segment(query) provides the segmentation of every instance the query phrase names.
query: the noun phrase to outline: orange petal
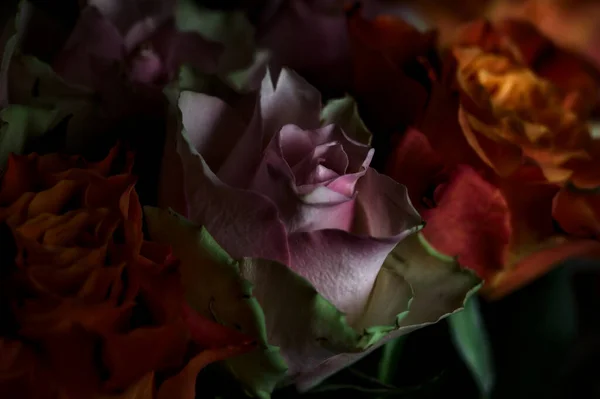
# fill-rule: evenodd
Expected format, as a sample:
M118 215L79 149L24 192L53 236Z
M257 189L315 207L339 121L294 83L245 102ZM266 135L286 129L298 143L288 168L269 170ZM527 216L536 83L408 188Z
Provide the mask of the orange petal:
M196 392L195 386L196 384L196 378L201 369L211 363L222 360L245 353L255 348L250 345L244 345L242 346L233 346L216 349L207 350L202 352L192 359L184 369L176 375L168 379L159 387L157 399L194 399Z
M96 399L154 399L155 395L155 382L154 373L152 372L147 374L135 383L127 388L123 393L111 395L98 395L93 398Z
M521 164L522 160L522 151L518 146L502 139L493 140L479 133L472 129L468 119L468 114L460 107L458 116L458 120L468 143L484 162L493 169L500 177L508 176L516 171Z
M50 189L39 192L31 202L28 211L28 217L34 217L42 213L58 214L73 197L77 190L78 184L74 181L68 180L64 180L59 182Z
M553 212L554 217L562 229L568 233L575 236L587 238L596 238L600 237L600 194L596 192L575 191L568 188L565 188L559 192L554 201Z
M485 285L480 292L485 297L490 300L497 300L518 289L530 283L567 259L575 257L589 257L596 258L600 257L600 242L593 240L579 240L565 243L552 248L540 251L526 257L509 269L499 273Z

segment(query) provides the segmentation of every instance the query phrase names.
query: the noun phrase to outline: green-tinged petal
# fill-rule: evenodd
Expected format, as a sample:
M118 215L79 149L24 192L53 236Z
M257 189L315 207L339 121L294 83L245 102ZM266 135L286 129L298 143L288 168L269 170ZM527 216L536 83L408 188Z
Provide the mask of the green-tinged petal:
M19 105L13 105L0 111L0 167L4 166L10 153L21 154L31 139L41 136L58 124L62 120L57 109L50 109L36 108Z
M358 360L376 348L395 338L402 336L422 327L435 323L445 317L463 308L466 299L475 293L480 288L480 279L472 272L462 268L451 258L447 258L434 253L425 243L420 234L414 234L401 241L386 260L381 270L362 318L352 326L358 331L362 331L362 336L356 348L346 348L345 353L335 354L315 368L302 374L294 380L301 390L309 389L334 372ZM269 315L269 310L265 308L265 313ZM275 304L270 306L284 306Z
M206 39L223 44L225 49L219 61L219 70L233 71L247 66L252 62L255 48L254 37L254 28L242 11L228 11L214 10L202 7L192 0L178 0L176 11L176 23L179 30L198 33Z
M238 262L232 259L215 243L206 230L173 213L152 208L145 208L150 234L154 240L171 244L175 253L182 261L183 280L189 302L198 311L256 337L263 346L262 350L228 361L231 371L254 393L265 397L286 372L283 359L288 366L286 382L295 382L301 390L305 390L389 340L436 321L462 307L466 297L473 293L479 281L473 274L460 268L454 261L445 262L429 255L417 236L410 237L397 247L395 256L388 258L378 279L365 314L356 325L349 325L344 315L318 293L310 283L297 275L284 265L271 261L247 258ZM280 356L278 350L270 345L277 345L281 350ZM398 262L403 255L408 261Z
M80 105L82 101L90 101L93 97L93 91L85 88L67 83L59 76L54 71L49 65L32 56L25 55L18 53L13 56L11 62L9 75L10 87L10 104L14 103L40 106L47 106L56 107L62 109L72 109Z
M356 103L352 97L346 95L344 98L331 100L326 104L321 113L322 124L325 125L334 123L342 127L348 136L361 143L369 145L372 137L371 133L367 128L360 117Z
M264 314L256 298L253 294L251 284L241 277L240 263L230 258L212 238L204 228L195 225L175 213L146 206L145 214L151 238L156 241L170 244L173 248L174 253L181 261L182 280L189 304L198 312L208 317L212 317L222 324L236 328L256 338L259 342L260 348L253 352L227 361L229 368L251 393L260 397L268 397L275 386L285 375L287 368L278 348L272 346L267 343L267 335Z
M451 315L448 320L452 337L454 344L473 376L478 385L483 399L490 397L494 382L494 370L491 350L486 328L483 322L477 297L472 297L466 302L464 311Z

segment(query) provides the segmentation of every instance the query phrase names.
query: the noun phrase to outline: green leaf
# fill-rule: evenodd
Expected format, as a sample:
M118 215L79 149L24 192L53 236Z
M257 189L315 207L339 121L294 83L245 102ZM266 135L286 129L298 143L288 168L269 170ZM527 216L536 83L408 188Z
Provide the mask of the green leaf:
M448 321L451 334L454 344L467 366L470 370L474 379L478 385L483 398L489 398L494 384L494 369L492 355L489 340L485 326L480 313L480 309L477 297L471 297L467 302L464 310L449 317Z
M356 103L352 97L346 95L344 98L331 100L326 104L321 113L322 124L325 125L333 123L340 126L344 130L347 135L357 141L370 146L372 136L370 132L363 122L358 112L358 108Z
M254 42L255 33L254 28L241 10L230 11L212 10L201 6L193 0L178 0L175 16L177 28L182 31L194 32L211 41L221 43L224 47L224 51L219 61L219 71L234 71L247 66L252 62L256 46Z

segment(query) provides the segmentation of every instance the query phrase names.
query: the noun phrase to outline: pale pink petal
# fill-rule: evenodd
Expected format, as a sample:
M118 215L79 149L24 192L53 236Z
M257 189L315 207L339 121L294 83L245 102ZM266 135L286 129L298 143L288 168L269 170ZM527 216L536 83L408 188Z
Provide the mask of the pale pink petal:
M284 157L281 140L286 136L289 143L289 133L305 137L303 141L315 144L335 137L330 133L336 130L328 127L311 131L303 131L295 126L287 125L273 139L264 153L259 166L250 186L251 190L261 193L271 199L276 205L279 211L281 220L285 223L288 232L305 231L325 229L334 229L349 230L353 225L354 202L354 184L363 176L370 161L372 152L365 147L366 151L360 161L363 166L358 172L338 177L326 186L321 184L297 186L292 169Z
M274 85L268 72L262 83L260 95L260 106L263 123L264 146L285 126L289 124L299 126L303 129L317 129L320 125L321 97L318 91L299 76L290 70L283 69Z
M296 186L308 184L317 184L326 182L345 174L349 163L348 157L340 143L332 142L333 143L322 144L317 146L305 156L303 160L294 165L285 154L285 149L282 142L283 157L291 168L295 179Z
M225 184L213 173L200 154L195 151L183 133L177 137L177 149L182 161L184 183L188 210L188 217L194 222L205 226L218 243L234 258L240 258L246 256L257 257L279 261L285 264L289 263L289 254L285 227L279 219L277 208L269 199L260 194L246 190L234 188Z
M234 109L218 98L195 92L186 91L181 93L178 104L182 115L182 122L189 140L195 150L202 155L208 166L215 171L219 171L235 145L240 139L246 130L246 124ZM235 159L240 163L240 159Z
M148 49L142 51L130 61L129 72L131 79L139 83L150 84L158 80L163 76L164 66L162 61L158 54L153 51Z
M359 317L366 304L375 280L383 262L391 250L403 239L417 230L422 224L421 218L410 202L406 188L386 176L378 174L374 169L369 168L357 185L358 194L355 204L353 226L352 232L337 230L326 230L307 232L298 232L290 235L289 243L292 260L290 267L313 284L317 291L347 315L350 323L354 319Z

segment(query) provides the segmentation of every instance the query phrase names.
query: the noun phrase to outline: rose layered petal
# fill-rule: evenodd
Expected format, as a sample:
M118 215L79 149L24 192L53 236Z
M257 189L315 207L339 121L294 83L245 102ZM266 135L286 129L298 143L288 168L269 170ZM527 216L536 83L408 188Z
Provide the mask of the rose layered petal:
M441 158L432 147L426 136L418 130L413 128L404 133L402 137L396 145L394 151L387 164L386 171L388 175L398 182L406 186L412 202L418 210L422 210L424 205L423 199L430 195L430 189L436 182L436 177L444 171L444 166Z
M346 89L351 79L351 72L349 66L349 42L343 6L338 0L293 0L286 2L282 2L274 16L264 23L259 31L259 44L272 52L274 63L280 66L290 68L297 71L309 81L324 92L330 94L337 94Z
M288 232L319 230L329 228L335 228L348 231L352 226L354 211L354 197L355 185L367 170L372 154L368 147L350 140L339 129L332 125L313 131L306 131L296 126L286 125L273 139L265 151L260 165L250 186L251 190L264 194L275 203ZM334 140L341 145L327 148L340 148L342 159L337 161L338 169L343 175L334 177L322 184L299 185L292 168L302 152L309 153L310 159L323 154L320 146ZM331 166L335 169L336 159ZM328 158L324 157L322 162L327 162ZM347 170L356 173L345 174Z
M235 257L254 256L288 262L289 254L285 227L279 218L277 209L272 201L261 194L249 190L234 188L220 181L208 166L202 157L192 146L186 135L186 130L173 139L177 141L177 151L181 159L186 201L188 205L187 214L190 219L205 226L227 251Z
M417 61L417 56L425 57L434 50L435 35L423 34L401 19L388 16L379 16L372 20L367 20L360 15L360 9L354 9L349 12L347 17L352 59L353 78L352 85L352 94L358 99L367 125L372 126L373 131L391 131L399 127L409 125L420 119L428 102L429 94L427 90L428 80L427 69Z
M277 381L285 371L285 367L274 370L279 349L289 368L288 374L301 390L306 390L333 373L354 362L388 340L435 321L461 306L465 297L478 282L472 273L457 268L455 263L444 265L412 255L409 263L385 274L374 289L374 297L364 315L351 326L345 316L319 293L306 279L301 278L286 266L272 261L246 258L238 262L228 256L210 237L205 229L169 212L146 208L151 236L162 242L173 243L175 252L182 260L182 270L188 283L186 291L190 305L206 314L212 314L226 324L237 323L241 331L250 332L260 339L262 350L229 361L228 365L247 382L250 377L254 388L263 387L265 395L272 386L265 383ZM247 287L245 292L253 292L244 300L240 300L240 287ZM324 234L332 233L331 240L336 239L338 231L328 229ZM414 292L414 299L407 315L407 303ZM321 237L316 235L316 245ZM398 186L390 180L391 185Z
M439 186L434 195L435 207L422 213L427 225L423 231L423 235L435 249L449 256L456 256L459 263L464 266L476 271L481 277L486 278L494 272L503 268L506 262L505 255L506 249L509 243L511 233L510 216L507 204L499 189L488 183L470 167L458 167L450 176L447 183Z
M129 76L133 81L146 84L164 83L165 79L171 79L183 63L188 63L206 72L215 72L222 49L221 45L207 41L195 32L178 32L173 21L175 2L165 3L159 7L158 3L136 7L136 12L130 13L132 8L125 5L117 5L112 2L99 1L83 9L75 27L65 46L58 55L54 63L55 70L68 81L89 87L102 88L106 83L106 74L111 73L115 64L129 63ZM122 82L114 75L111 84L119 86ZM149 51L144 50L145 45L150 47Z
M350 323L356 320L364 309L376 278L384 260L397 243L420 228L421 218L411 204L405 187L398 184L386 176L379 174L370 167L357 185L358 194L352 208L354 217L350 231L331 229L295 232L290 234L289 240L291 259L290 268L310 282L318 292L346 314ZM390 219L390 214L399 215Z
M501 176L510 176L524 161L533 161L537 163L550 183L566 181L572 173L565 165L568 160L588 157L586 152L589 136L581 109L589 96L585 92L596 83L591 79L576 79L569 83L557 81L551 72L538 70L547 60L543 56L553 47L529 25L511 21L505 21L494 26L484 20L468 25L456 41L453 52L458 65L457 78L460 88L462 106L459 115L459 121L468 142L486 164L491 167ZM562 63L581 70L583 76L589 76L582 65L577 64L575 57L565 53L561 55ZM514 43L511 39L525 39Z
M552 215L562 229L573 236L585 238L598 238L600 235L600 195L594 191L577 190L576 188L565 187L558 193L553 202Z

